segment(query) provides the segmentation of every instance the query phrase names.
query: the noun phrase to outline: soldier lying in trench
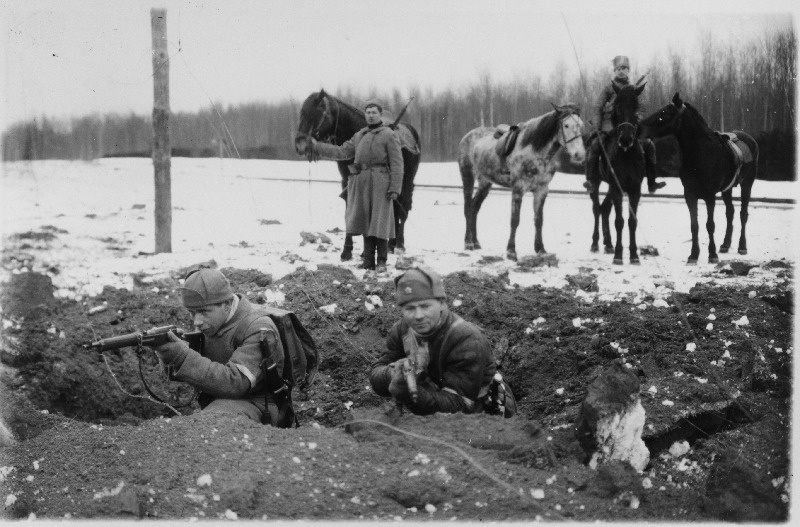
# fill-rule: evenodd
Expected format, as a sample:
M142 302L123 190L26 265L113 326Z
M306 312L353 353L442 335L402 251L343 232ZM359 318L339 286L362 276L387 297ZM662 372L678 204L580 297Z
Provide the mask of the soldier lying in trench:
M390 330L382 356L373 364L369 376L373 390L381 396L393 398L416 414L427 415L437 412L452 413L458 412L471 413L484 412L502 414L508 418L516 412L516 404L510 389L497 372L491 346L480 328L449 311L442 278L428 267L418 265L395 279L397 304L402 308L402 318Z

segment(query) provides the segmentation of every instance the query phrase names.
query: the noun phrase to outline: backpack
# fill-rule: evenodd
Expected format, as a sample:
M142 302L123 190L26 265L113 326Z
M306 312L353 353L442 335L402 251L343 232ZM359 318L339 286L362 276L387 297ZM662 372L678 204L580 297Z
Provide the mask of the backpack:
M238 324L234 336L234 343L241 343L245 337L245 333L256 319L264 315L268 315L277 328L284 352L284 369L282 378L276 382L283 382L286 394L279 403L277 410L272 403L267 405L268 411L264 417L265 423L282 428L290 428L293 422L296 427L300 425L293 409L291 398L291 392L294 385L304 389L310 386L316 376L320 359L319 352L310 334L293 312L260 304ZM268 370L272 361L266 358L262 362L262 367L269 378Z

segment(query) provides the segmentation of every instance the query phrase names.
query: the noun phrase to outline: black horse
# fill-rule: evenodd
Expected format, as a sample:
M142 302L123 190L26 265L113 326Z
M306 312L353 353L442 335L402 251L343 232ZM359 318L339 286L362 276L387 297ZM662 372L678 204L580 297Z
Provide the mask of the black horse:
M758 156L758 146L754 138L742 131L735 131L729 134L714 132L695 108L682 100L677 91L671 102L641 121L641 125L650 136L661 137L672 134L677 138L682 160L679 173L684 189L684 197L690 212L692 240L692 247L687 263L695 264L699 257L697 205L698 198L705 200L707 211L706 227L709 237L709 263L717 263L718 259L714 237L714 213L716 194L721 192L726 211L727 226L723 242L719 249L723 253L727 253L731 245L734 211L732 200L732 188L739 184L741 188L741 208L740 212L741 230L738 248L738 254L747 254L746 227L751 190L757 174Z
M610 185L602 204L599 201L599 185L595 186L590 194L594 219L594 224L591 251L597 253L599 236L598 228L599 218L602 213L603 242L606 254L614 254L613 264L623 264L622 232L624 227L624 221L622 208L623 194L628 194L629 208L628 225L630 263L639 264L638 249L636 239L638 205L641 197L641 184L645 174L645 161L643 149L638 139L638 121L639 97L645 85L637 86L630 84L622 87L612 84L616 93L613 105L611 121L614 127L604 144L608 146L601 149L598 171L602 180ZM612 248L609 220L612 205L615 211L616 245Z
M301 155L307 155L308 138L340 145L351 139L357 131L367 126L363 111L321 90L308 95L301 108L298 131L295 140L295 151ZM401 193L394 205L395 227L396 238L389 241L390 252L405 250L404 226L408 213L411 209L415 177L420 163L420 140L416 129L407 123L399 123L396 129L401 141L404 169ZM342 197L346 200L347 179L349 174L348 167L354 160L337 161L343 192ZM351 233L347 233L341 259L344 261L352 259L353 242Z

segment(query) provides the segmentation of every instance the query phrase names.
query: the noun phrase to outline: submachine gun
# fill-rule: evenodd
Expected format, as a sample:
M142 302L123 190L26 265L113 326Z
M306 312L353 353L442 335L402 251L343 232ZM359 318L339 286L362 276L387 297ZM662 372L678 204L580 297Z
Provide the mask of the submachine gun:
M189 332L172 325L154 328L144 331L140 331L103 339L83 345L84 349L101 352L120 349L127 347L155 347L170 342L168 334L170 331L180 338L186 341L193 350L202 352L204 341L204 334L199 331Z
M174 325L153 328L145 331L139 331L98 340L81 346L87 350L102 352L121 349L128 347L133 347L139 359L139 373L142 384L150 396L160 403L167 404L151 390L145 380L143 370L143 358L145 351L145 347L154 347L171 342L167 333L171 332L188 343L190 348L202 354L205 338L201 331L188 331L181 329ZM173 370L169 369L169 379L174 380Z

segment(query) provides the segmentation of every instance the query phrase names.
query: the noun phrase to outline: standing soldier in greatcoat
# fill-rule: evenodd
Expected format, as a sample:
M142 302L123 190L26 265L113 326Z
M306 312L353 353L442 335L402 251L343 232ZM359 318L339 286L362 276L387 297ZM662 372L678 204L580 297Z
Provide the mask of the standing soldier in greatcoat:
M393 201L397 199L401 190L404 170L400 139L393 130L381 121L382 105L376 101L369 101L365 107L366 127L360 130L349 140L340 146L310 140L314 153L325 159L340 160L354 158L354 173L348 177L346 219L346 231L349 235L364 235L364 251L362 268L387 273L388 240L395 237L395 225Z

